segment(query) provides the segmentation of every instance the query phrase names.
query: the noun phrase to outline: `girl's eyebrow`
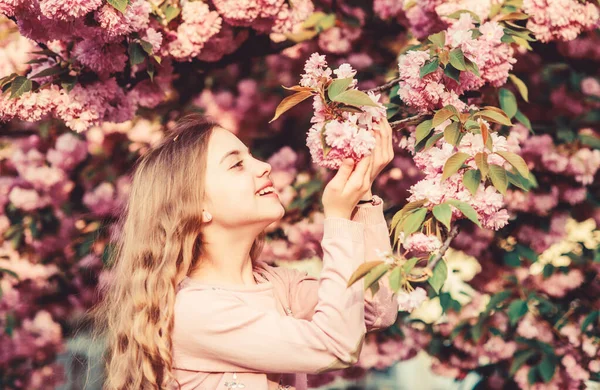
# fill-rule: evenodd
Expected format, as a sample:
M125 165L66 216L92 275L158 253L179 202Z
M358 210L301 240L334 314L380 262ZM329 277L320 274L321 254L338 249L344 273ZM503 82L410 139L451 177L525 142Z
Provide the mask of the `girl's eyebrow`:
M223 156L220 162L220 164L228 157L234 155L239 155L243 152L239 150L233 150L231 151L230 151ZM246 152L248 153L249 152L249 148L246 148Z

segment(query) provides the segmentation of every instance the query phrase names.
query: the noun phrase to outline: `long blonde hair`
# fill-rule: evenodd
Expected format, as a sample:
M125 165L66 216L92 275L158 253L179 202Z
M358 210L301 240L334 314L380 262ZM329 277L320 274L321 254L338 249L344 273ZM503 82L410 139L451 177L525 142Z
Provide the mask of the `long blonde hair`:
M173 326L176 288L180 281L194 269L203 252L202 227L202 204L204 197L206 162L209 138L216 124L197 114L193 114L182 118L165 138L141 157L134 169L130 196L119 219L119 236L114 238L115 245L109 261L112 275L111 281L101 290L102 300L90 313L94 322L94 338L106 342L104 358L105 374L104 389L161 389L175 385L179 386L172 373L173 364L171 335ZM264 243L264 231L255 240L250 255L253 260L257 258Z

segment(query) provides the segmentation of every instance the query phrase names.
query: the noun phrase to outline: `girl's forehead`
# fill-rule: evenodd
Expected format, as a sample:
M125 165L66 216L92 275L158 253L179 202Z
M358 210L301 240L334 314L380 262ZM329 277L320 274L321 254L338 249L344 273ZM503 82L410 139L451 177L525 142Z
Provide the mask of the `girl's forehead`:
M209 141L208 156L208 165L218 165L222 162L223 158L231 152L236 150L242 153L246 150L246 145L234 134L228 130L216 127L213 132Z

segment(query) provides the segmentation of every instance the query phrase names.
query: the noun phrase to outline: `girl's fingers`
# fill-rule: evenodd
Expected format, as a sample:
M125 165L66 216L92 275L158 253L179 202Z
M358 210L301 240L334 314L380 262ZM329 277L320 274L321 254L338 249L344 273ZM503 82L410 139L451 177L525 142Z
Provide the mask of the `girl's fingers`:
M363 179L367 173L370 178L370 171L371 167L372 155L362 158L355 167L354 171L348 180L348 183L350 183L357 188L362 187Z

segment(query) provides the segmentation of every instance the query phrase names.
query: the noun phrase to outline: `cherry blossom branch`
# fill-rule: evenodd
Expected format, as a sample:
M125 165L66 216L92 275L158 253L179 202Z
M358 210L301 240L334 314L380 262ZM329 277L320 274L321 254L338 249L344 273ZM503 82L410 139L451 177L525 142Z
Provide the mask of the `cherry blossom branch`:
M432 114L429 112L424 112L426 113L422 113L409 117L405 118L395 121L393 121L389 123L392 128L392 129L397 130L401 129L409 125L417 124L418 123L425 117Z
M460 231L459 227L456 223L451 229L448 235L448 236L444 242L438 253L431 262L430 268L433 270L438 262L440 261L447 250L450 246L451 241L458 235Z
M400 77L397 77L382 85L368 90L365 92L371 92L375 93L385 91L390 89L396 85L400 80Z
M451 241L457 236L460 230L456 223L451 229L446 239L437 254L432 260L430 264L424 269L424 273L417 277L411 277L410 281L423 281L432 275L434 269L437 264L442 258L445 253L450 246Z

